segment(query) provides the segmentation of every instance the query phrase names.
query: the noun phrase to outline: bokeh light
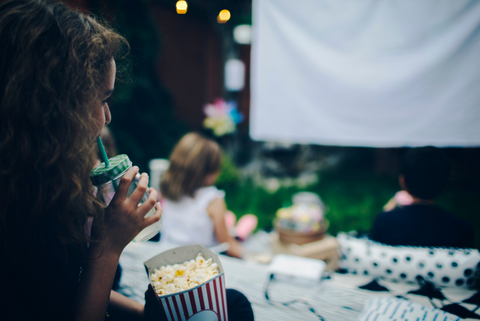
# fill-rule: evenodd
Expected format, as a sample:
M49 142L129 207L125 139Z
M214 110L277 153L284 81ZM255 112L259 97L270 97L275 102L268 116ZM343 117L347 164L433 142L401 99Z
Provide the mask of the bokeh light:
M217 18L218 23L225 23L231 18L231 14L229 10L223 9L225 10L221 10Z
M178 14L185 14L187 11L188 5L186 1L182 0L181 0L176 3L176 10Z
M242 24L244 25L239 25L234 28L233 33L234 38L237 43L242 44L249 44L251 43L252 35L252 29L250 25Z

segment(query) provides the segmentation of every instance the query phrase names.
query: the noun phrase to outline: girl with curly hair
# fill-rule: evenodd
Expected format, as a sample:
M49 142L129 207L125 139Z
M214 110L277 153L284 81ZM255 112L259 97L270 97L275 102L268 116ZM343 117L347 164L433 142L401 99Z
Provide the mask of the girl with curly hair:
M74 11L59 3L29 0L8 1L0 5L0 235L1 316L9 320L37 319L58 320L105 320L107 308L111 317L120 316L129 320L143 317L143 306L111 290L119 257L125 246L144 228L159 220L161 215L156 192L151 188L149 200L137 207L147 188L148 176L143 173L136 190L130 198L126 198L128 186L138 171L138 167L131 168L124 176L110 205L105 210L93 195L89 174L93 166L92 147L102 128L111 121L108 99L113 92L116 70L115 60L128 46L126 40L91 17ZM156 205L155 215L144 219L145 214ZM90 231L87 224L92 219L94 224Z

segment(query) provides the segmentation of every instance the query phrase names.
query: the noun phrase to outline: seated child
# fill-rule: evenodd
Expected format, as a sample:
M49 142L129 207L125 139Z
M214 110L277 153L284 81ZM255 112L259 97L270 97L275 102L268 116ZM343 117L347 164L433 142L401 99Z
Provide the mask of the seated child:
M160 242L169 246L177 246L193 244L200 244L207 247L211 247L226 242L230 247L227 252L231 256L242 257L242 248L239 242L233 237L229 233L226 221L233 223L235 219L227 209L224 198L225 193L213 185L219 173L221 161L221 151L218 144L195 133L191 133L186 135L178 142L171 155L169 168L162 177L160 188L163 213L162 218L163 222L162 233ZM244 232L244 237L254 230L257 224L256 216L250 215L243 220Z
M435 199L441 192L447 184L450 167L447 157L440 149L433 147L412 148L405 154L402 165L402 171L399 177L400 186L408 193L402 192L387 204L386 212L380 213L374 222L370 237L374 241L390 245L470 248L474 246L474 230L471 225L436 206Z

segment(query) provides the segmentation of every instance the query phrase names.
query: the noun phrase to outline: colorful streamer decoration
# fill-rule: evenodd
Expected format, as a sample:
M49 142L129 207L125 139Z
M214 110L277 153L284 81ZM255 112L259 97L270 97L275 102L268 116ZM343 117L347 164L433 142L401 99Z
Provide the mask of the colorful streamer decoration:
M243 119L243 115L238 111L236 102L232 101L226 101L222 99L216 99L214 104L207 104L204 108L204 110L206 117L203 124L205 128L211 129L216 136L218 137L235 132L236 128L236 125L240 123Z

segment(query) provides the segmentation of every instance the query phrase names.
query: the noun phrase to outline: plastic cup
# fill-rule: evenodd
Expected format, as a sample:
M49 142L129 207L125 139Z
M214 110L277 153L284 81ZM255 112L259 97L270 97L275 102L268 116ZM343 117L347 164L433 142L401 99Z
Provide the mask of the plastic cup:
M121 154L109 159L109 164L107 167L104 162L102 163L92 170L90 177L93 184L96 188L97 197L106 208L110 203L114 196L117 188L124 174L132 167L132 163L126 154ZM159 221L143 229L133 240L133 242L141 243L146 241L153 237L160 231L162 224L161 218ZM130 184L127 194L127 199L135 191L140 179L140 174L137 174ZM148 199L149 195L148 190L142 198L139 204L139 206ZM144 216L147 217L153 215L155 212L155 206Z

